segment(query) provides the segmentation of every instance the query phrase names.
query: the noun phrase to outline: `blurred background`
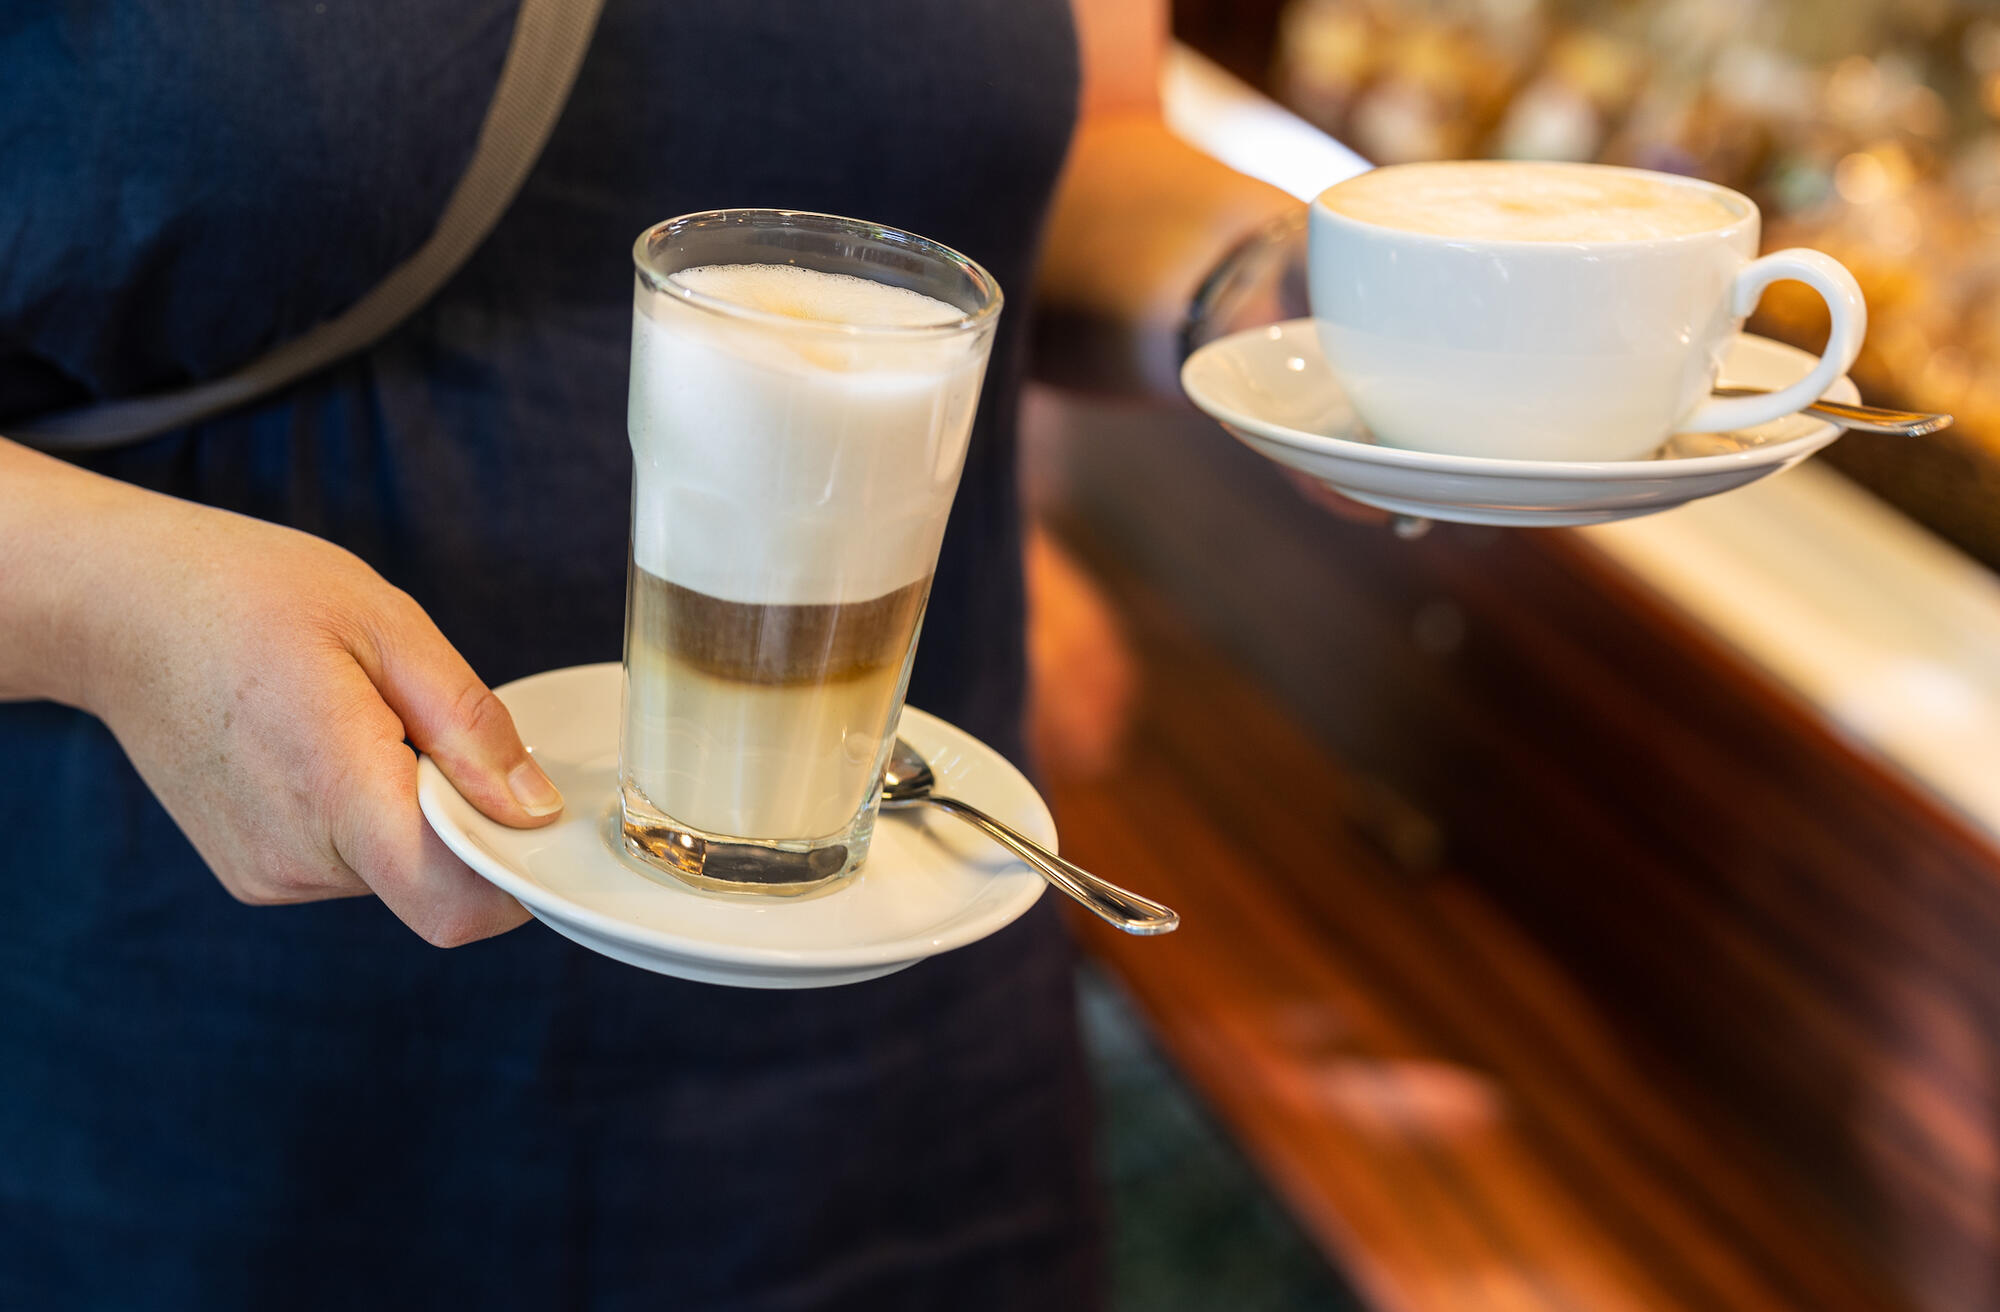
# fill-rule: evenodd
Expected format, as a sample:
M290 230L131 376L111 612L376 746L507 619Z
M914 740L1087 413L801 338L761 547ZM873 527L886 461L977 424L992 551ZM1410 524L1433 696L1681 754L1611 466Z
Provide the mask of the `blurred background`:
M1764 207L1766 246L1812 245L1847 263L1866 288L1872 332L1854 374L1866 401L1956 413L1959 427L1923 442L1847 435L1808 467L1669 514L1578 531L1441 527L1416 542L1329 513L1198 414L1032 392L1028 415L1037 747L1067 853L1182 910L1182 932L1144 944L1083 925L1121 1308L1359 1308L1449 1312L1865 1309L1962 1312L2000 1305L2000 361L2000 8L1955 0L1177 0L1167 117L1186 138L1304 198L1366 160L1491 157L1597 160L1696 174L1748 191ZM1777 288L1750 328L1816 350L1825 329L1814 297Z

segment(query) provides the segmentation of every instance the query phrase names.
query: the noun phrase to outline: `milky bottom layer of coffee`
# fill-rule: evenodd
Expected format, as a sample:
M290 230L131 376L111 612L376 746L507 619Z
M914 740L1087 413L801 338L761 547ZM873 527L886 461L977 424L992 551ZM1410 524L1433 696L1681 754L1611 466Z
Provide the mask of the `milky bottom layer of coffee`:
M818 606L745 605L697 594L633 568L628 598L625 719L621 751L623 780L667 819L706 834L769 841L808 840L841 833L862 809L876 781L881 743L890 729L907 657L923 610L928 580L858 604Z

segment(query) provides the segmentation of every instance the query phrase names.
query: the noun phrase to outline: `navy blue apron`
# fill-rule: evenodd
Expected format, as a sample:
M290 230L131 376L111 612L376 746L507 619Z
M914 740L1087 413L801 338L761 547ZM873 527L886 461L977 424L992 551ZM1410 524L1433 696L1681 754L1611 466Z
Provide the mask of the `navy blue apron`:
M1074 1029L1070 952L1049 905L995 938L880 981L816 993L739 992L665 979L592 956L536 925L450 953L427 947L372 900L249 909L224 894L94 719L32 702L0 705L0 1306L12 1308L1072 1308L1094 1300L1088 1117ZM1064 0L612 0L555 136L507 217L438 298L379 345L252 408L82 462L117 478L304 529L348 546L417 599L489 682L619 654L629 457L624 428L632 238L660 217L719 205L787 206L869 217L944 240L993 269L1010 296L909 695L1019 758L1023 657L1013 430L1035 241L1075 112L1076 52ZM514 20L506 0L302 0L197 12L152 0L40 5L0 23L0 421L219 376L352 301L422 242L470 153Z

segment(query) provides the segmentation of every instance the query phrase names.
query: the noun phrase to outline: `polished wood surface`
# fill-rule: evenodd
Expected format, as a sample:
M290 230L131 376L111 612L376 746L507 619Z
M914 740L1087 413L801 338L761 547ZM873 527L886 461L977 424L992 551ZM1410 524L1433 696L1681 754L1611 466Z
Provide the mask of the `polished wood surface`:
M1459 529L1409 544L1307 507L1263 463L1197 422L1104 414L1044 424L1051 512L1118 607L1143 674L1131 739L1106 773L1047 771L1059 826L1077 859L1181 909L1184 931L1157 943L1092 932L1090 941L1140 998L1168 1047L1331 1251L1383 1308L1982 1308L2000 1306L2000 1134L1993 1053L2000 1028L2000 856L1986 838L1932 804L1649 596L1572 534Z

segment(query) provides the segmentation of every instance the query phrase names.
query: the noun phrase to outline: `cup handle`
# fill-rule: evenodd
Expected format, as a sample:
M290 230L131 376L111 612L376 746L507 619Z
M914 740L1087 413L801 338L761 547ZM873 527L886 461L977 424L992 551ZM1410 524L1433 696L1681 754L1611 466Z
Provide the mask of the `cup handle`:
M1831 329L1826 348L1814 368L1796 383L1764 395L1735 398L1707 398L1676 424L1676 432L1724 432L1740 430L1790 415L1817 401L1854 362L1867 328L1867 312L1862 290L1848 269L1827 255L1810 249L1794 248L1775 252L1749 263L1738 274L1731 291L1731 314L1740 319L1753 311L1764 290L1777 281L1794 280L1808 284L1822 296L1831 314Z

